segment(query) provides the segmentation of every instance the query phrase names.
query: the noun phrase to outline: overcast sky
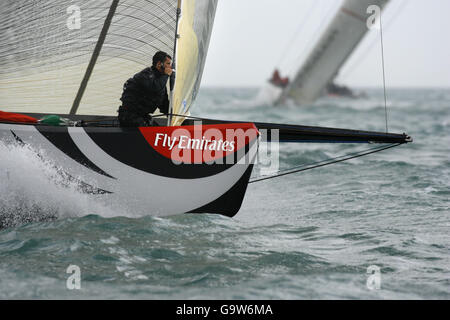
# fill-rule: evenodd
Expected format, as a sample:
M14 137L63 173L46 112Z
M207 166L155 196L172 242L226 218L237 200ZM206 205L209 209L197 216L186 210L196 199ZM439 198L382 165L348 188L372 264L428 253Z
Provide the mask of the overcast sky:
M292 76L331 19L342 2L341 0L219 0L209 51L202 82L203 86L249 87L262 86L269 77L276 65L284 73ZM450 0L391 0L383 14L384 43L387 85L393 87L450 87ZM338 81L353 86L365 86L380 87L382 83L381 54L379 31L373 30L368 33L341 71Z

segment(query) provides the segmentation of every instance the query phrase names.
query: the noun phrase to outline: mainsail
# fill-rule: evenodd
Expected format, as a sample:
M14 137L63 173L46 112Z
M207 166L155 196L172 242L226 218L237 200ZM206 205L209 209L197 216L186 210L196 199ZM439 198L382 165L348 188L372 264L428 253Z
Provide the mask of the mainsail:
M177 0L80 0L75 2L70 0L3 0L0 4L0 17L2 24L0 35L0 108L7 111L22 112L39 112L67 114L73 105L86 74L107 22L108 14L113 14L94 65L81 98L77 114L116 115L124 82L134 74L151 65L151 58L156 51L162 50L172 55L175 48ZM180 34L178 54L177 76L182 79L176 82L174 98L174 112L187 112L198 89L205 58L217 1L199 0L182 0L182 17L178 32ZM179 108L178 104L185 108Z
M314 102L322 93L326 87L337 75L339 70L358 45L368 31L367 20L369 17L367 13L367 8L372 5L379 6L381 10L385 7L389 0L345 0L326 30L287 88L285 88L276 103L280 103L289 97L294 99L298 104L302 104Z

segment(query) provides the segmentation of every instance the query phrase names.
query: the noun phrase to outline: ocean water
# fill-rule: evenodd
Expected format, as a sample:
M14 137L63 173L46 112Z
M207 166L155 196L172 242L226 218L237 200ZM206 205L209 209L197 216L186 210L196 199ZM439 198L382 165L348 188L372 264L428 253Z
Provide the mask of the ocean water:
M388 91L389 131L411 134L414 143L346 162L249 185L241 211L233 218L211 215L181 215L169 217L135 216L132 209L124 210L99 203L58 178L53 167L25 148L0 145L0 211L12 226L0 230L0 299L450 299L450 89L393 89ZM382 90L366 90L368 97L360 100L325 98L313 105L300 107L291 104L276 108L267 103L272 97L268 90L246 89L201 88L192 115L222 119L261 121L385 131L385 118ZM280 169L334 157L371 147L363 145L325 144L289 144L280 146ZM253 176L259 176L262 167L256 166ZM79 270L80 282L73 281Z

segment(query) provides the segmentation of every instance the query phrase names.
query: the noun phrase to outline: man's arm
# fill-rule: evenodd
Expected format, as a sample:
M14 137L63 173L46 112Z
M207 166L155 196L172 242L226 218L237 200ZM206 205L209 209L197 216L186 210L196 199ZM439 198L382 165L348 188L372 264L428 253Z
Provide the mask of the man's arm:
M146 92L156 94L161 94L164 90L166 86L169 77L170 76L165 74L159 77L155 77L152 73L142 73L138 75L137 79Z
M162 113L167 114L169 113L169 101L167 92L165 92L162 104L159 108Z

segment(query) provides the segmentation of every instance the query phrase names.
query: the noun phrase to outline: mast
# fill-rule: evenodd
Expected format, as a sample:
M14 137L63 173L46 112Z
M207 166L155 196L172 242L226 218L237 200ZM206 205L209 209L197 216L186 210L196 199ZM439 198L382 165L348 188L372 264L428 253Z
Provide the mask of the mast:
M314 102L322 93L325 88L336 76L343 65L364 37L368 30L366 22L368 17L366 11L370 5L376 5L383 9L390 0L345 0L333 19L287 88L283 91L281 95L275 103L276 105L281 103L288 97L293 98L298 104L302 104Z
M92 55L83 79L81 83L71 109L70 111L70 115L75 115L77 111L91 75L103 45L114 15L118 5L119 0L113 0L104 24L100 34L95 48Z
M175 63L176 65L176 55L177 43L180 36L178 32L179 19L181 14L181 0L178 0L177 3L176 17L175 34L174 42L173 59L173 64L172 64L174 69L176 68ZM172 119L173 103L174 88L176 79L173 84L170 85L171 92L170 95L170 99L168 117L167 126L171 126ZM169 77L169 81L170 83L170 79Z
M181 15L178 22L178 37L176 45L176 82L173 91L171 111L172 115L170 125L174 126L181 125L185 118L189 113L190 108L196 97L198 92L207 55L217 4L217 0L190 0L188 1L181 1Z

